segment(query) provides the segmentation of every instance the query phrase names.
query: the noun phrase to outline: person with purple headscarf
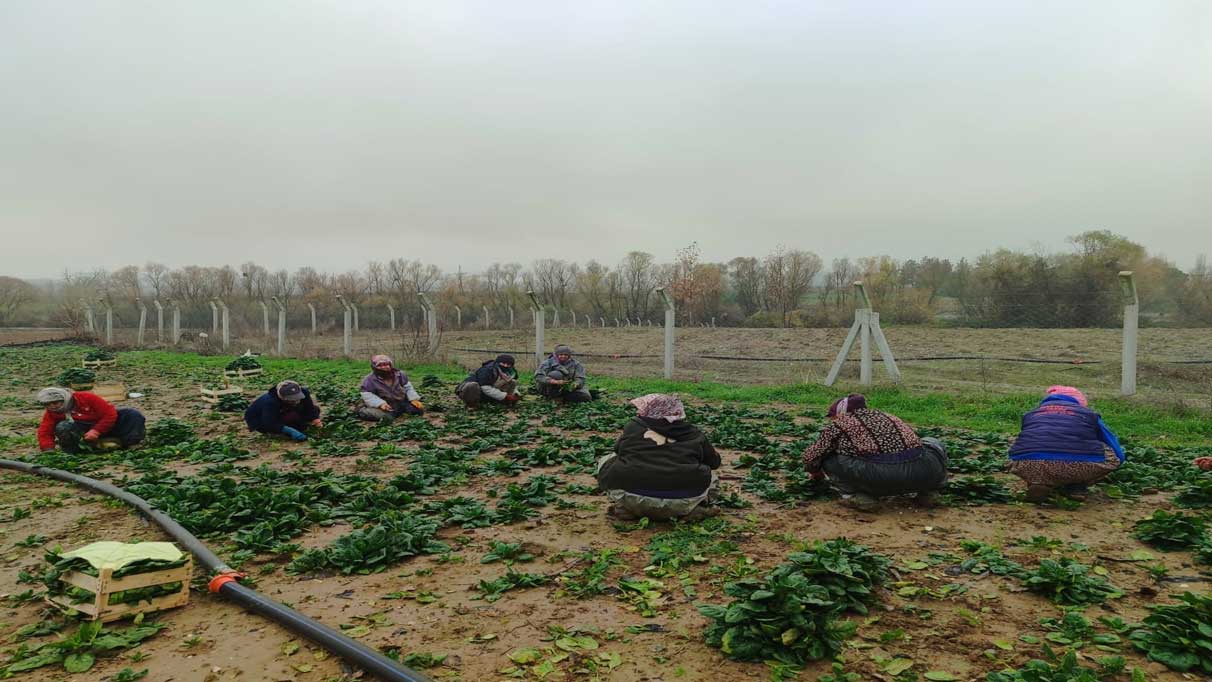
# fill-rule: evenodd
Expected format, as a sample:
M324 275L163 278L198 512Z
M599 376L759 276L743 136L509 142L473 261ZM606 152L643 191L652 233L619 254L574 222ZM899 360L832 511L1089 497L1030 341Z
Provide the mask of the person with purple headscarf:
M1098 413L1089 408L1087 397L1077 388L1067 386L1051 386L1038 406L1022 416L1021 429L1009 452L1010 464L1009 471L1027 482L1026 500L1037 502L1047 500L1057 491L1075 499L1085 499L1087 486L1107 476L1125 461L1126 456L1116 436L1107 426Z
M404 414L419 415L424 414L424 407L419 395L404 372L394 367L392 359L388 355L378 354L371 358L371 373L364 377L359 387L362 403L356 411L357 416L362 419L387 423Z
M677 518L701 518L719 513L711 504L718 496L718 476L715 472L721 465L720 456L702 432L687 421L684 405L675 395L649 394L630 401L637 409L637 416L627 423L615 446L615 453L604 457L598 463L596 474L598 485L613 504L607 512L620 519L647 517L654 520Z
M869 408L864 395L853 394L832 403L828 411L829 424L822 429L817 441L803 452L805 469L815 478L824 476L841 495L844 503L862 511L875 511L880 497L916 493L915 502L924 507L933 503L933 493L946 482L948 460L944 446L937 439L920 437L909 425L893 415Z

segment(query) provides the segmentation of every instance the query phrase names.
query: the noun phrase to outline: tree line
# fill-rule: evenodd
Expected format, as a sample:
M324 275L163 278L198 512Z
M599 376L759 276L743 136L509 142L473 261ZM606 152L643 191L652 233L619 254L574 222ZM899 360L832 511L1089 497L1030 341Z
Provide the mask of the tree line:
M657 290L663 287L675 304L680 324L761 327L832 326L849 324L853 316L854 282L860 280L886 323L1003 327L1095 327L1117 325L1123 308L1117 273L1126 270L1135 272L1145 324L1212 325L1212 269L1203 258L1187 273L1124 237L1105 231L1090 231L1070 237L1068 251L1053 253L996 250L972 259L869 257L832 259L828 265L811 251L779 248L762 257L738 257L722 263L703 260L698 244L688 245L663 262L647 251L631 251L616 265L547 258L530 263L496 263L479 273L444 272L435 265L404 259L369 262L364 269L335 273L308 267L272 270L251 261L241 265L168 267L155 262L108 271L66 272L53 285L38 287L13 277L0 277L0 324L78 326L82 300L105 299L124 320L137 299L179 302L189 325L209 320L209 300L217 299L253 310L258 303L275 297L297 316L307 303L332 311L337 294L369 311L393 303L404 321L419 318L416 292L429 293L449 328L458 309L465 327L479 325L487 313L499 326L511 307L521 316L530 308L527 292L532 291L551 314L587 316L595 320L661 320L664 307Z

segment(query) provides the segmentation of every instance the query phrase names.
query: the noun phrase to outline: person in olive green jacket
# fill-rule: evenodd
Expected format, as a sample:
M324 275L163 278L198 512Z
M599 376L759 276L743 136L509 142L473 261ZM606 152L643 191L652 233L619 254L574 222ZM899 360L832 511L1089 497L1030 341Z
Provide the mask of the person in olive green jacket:
M720 457L705 435L695 426L686 421L684 406L675 395L651 394L631 400L639 412L625 427L616 444L615 453L601 459L596 472L598 484L613 504L607 513L623 519L643 517L658 520L677 518L696 518L718 514L718 509L710 505L718 496L718 476L715 472L721 465Z

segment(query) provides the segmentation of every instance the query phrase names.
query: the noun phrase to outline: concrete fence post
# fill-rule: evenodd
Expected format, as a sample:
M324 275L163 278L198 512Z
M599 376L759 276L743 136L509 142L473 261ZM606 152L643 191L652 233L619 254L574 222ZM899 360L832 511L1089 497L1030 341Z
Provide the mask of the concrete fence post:
M393 331L397 328L396 327L395 310L394 306L390 304L385 304L389 312L389 318L390 330Z
M491 315L489 310L487 306L484 306L482 311L484 316L484 329L487 330L490 328L491 322Z
M606 319L603 317L599 317L600 325L601 329L606 327Z
M81 302L85 317L85 328L88 333L93 334L96 332L95 318L92 306L86 301L82 300Z
M213 299L209 302L212 313L212 335L217 334L219 329L219 309L217 304Z
M352 310L353 320L353 332L360 332L359 314L359 310L356 303L350 302L350 306Z
M163 344L164 340L164 312L162 304L157 298L152 301L157 312L157 343Z
M342 295L338 294L335 297L342 306L343 314L343 328L342 351L345 357L352 357L352 324L353 316L352 309L348 301L346 301Z
M1133 271L1123 271L1118 274L1124 308L1123 319L1123 330L1121 364L1121 395L1128 396L1134 395L1137 390L1137 364L1139 300Z
M220 310L222 334L222 346L225 351L230 348L230 320L229 309L221 299L216 299L216 307Z
M308 302L307 305L310 311L311 331L313 335L317 333L317 315L314 303Z
M263 312L263 336L268 338L270 335L269 312L269 305L263 300L257 300Z
M531 303L534 318L535 334L535 351L534 353L536 368L543 362L544 354L545 312L540 304L534 291L528 291L527 295Z
M513 329L515 325L515 311L512 305L508 308L509 316L509 328Z
M674 363L674 337L676 320L674 302L663 287L657 287L656 292L665 304L664 334L664 378L670 381L673 377Z
M871 385L873 368L872 343L878 345L885 368L890 378L894 381L900 382L900 373L895 361L890 347L879 324L878 314L872 310L871 302L862 282L855 282L855 320L825 381L825 386L833 386L857 338L860 344L860 383L865 386Z
M171 336L171 344L175 346L175 345L179 344L181 334L180 323L180 307L178 303L170 299L169 303L172 309Z
M553 320L553 328L558 328L559 324L559 311L558 307L554 307Z
M423 292L418 292L417 296L426 315L428 335L428 351L430 355L436 355L439 347L439 340L437 318L436 312L428 296Z
M287 326L287 310L285 305L275 296L270 298L277 310L277 354L281 356L285 355Z
M142 347L144 344L147 315L147 310L146 306L141 299L136 298L135 301L140 313L136 343L137 347Z
M461 307L457 305L454 306L456 313L456 328L461 330L463 328Z
M99 299L99 301L105 309L105 319L106 323L105 330L105 341L106 345L112 345L113 341L113 315L112 306L106 299Z

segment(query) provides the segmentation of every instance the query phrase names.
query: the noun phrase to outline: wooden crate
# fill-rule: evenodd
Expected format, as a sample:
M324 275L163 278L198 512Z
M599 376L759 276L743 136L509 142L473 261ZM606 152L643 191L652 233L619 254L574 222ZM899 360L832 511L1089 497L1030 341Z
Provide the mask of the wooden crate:
M94 369L113 366L117 364L117 359L111 360L82 360L82 367L88 369Z
M262 374L264 372L263 368L257 368L251 369L224 370L224 376L230 378L239 378L255 376Z
M128 391L126 385L120 382L96 382L91 390L94 394L112 403L126 400Z
M72 383L67 386L72 390L75 391L90 391L94 387L94 383Z
M188 603L189 584L192 578L192 558L187 557L185 565L179 567L131 575L120 578L112 578L112 568L101 569L98 576L92 576L75 570L65 572L58 578L64 583L90 591L95 595L94 602L73 604L65 595L46 596L47 602L60 609L78 611L88 616L88 620L97 620L108 622L130 615L146 613L182 606ZM174 593L135 603L109 604L109 596L116 592L165 584L181 582L181 589Z
M244 391L240 386L228 386L222 389L209 389L204 387L200 388L201 396L201 400L210 404L217 404L224 395L240 395Z

